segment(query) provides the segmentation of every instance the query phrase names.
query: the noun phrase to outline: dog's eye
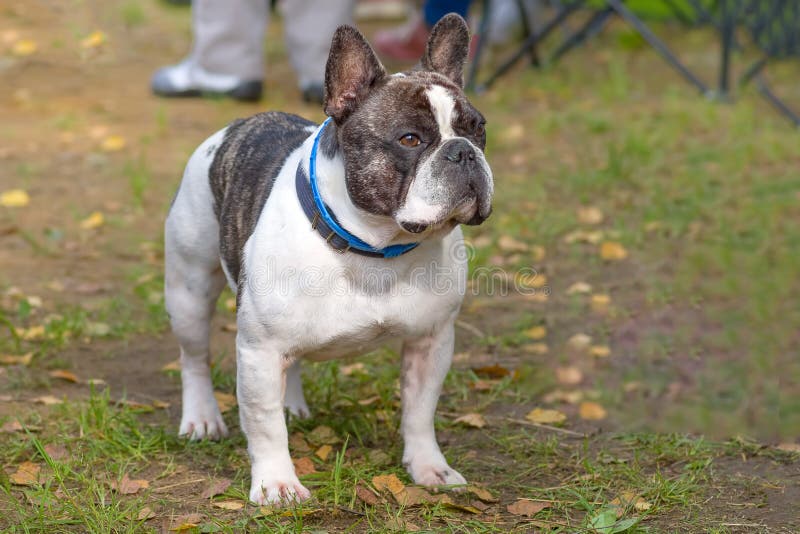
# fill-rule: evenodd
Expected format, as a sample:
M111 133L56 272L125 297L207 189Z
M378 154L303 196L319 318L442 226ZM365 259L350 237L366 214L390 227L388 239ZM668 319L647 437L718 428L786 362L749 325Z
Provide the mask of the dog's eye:
M407 133L400 138L399 141L403 146L410 147L415 147L421 144L421 139L416 135L411 133Z
M481 122L476 126L475 131L475 135L479 137L484 135L485 133L485 123Z

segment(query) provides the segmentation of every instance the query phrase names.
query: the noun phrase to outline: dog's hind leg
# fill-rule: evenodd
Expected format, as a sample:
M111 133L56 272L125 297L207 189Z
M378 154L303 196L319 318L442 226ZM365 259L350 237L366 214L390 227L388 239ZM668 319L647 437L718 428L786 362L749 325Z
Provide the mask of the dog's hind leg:
M210 323L218 297L225 284L219 253L219 228L213 209L213 201L208 179L208 166L213 155L214 142L219 134L212 137L199 147L188 163L181 186L165 223L165 303L173 331L180 345L182 389L182 417L178 434L194 439L215 439L228 434L214 395L211 378L209 345Z

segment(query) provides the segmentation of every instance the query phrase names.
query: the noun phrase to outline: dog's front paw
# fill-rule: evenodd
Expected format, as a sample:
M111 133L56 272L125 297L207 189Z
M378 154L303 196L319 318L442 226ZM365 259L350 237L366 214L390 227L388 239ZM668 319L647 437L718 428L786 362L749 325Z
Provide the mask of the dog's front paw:
M184 407L181 423L179 429L179 435L183 437L188 437L191 441L205 439L216 440L228 435L228 430L215 400L213 403L205 403L201 406L196 405L192 406Z
M310 498L311 494L309 490L302 485L296 476L286 477L280 480L264 480L256 481L254 478L250 492L250 500L257 505L282 505L305 501Z
M426 462L422 461L412 461L407 464L407 469L415 484L426 486L463 485L467 483L464 477L458 472L450 467L442 457L441 461Z

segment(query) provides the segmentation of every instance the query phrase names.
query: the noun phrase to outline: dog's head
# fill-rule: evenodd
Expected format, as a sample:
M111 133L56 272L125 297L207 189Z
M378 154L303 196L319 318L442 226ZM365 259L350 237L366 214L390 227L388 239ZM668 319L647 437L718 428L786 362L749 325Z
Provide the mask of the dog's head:
M453 13L440 20L433 28L419 67L411 71L392 75L388 74L361 33L349 26L341 26L334 35L325 76L325 112L334 119L337 129L337 142L345 162L347 190L351 200L358 208L372 214L391 217L406 232L414 234L441 229L448 230L459 223L478 225L490 215L493 189L492 174L484 155L486 140L484 116L468 101L463 91L463 71L469 48L469 33L465 21Z

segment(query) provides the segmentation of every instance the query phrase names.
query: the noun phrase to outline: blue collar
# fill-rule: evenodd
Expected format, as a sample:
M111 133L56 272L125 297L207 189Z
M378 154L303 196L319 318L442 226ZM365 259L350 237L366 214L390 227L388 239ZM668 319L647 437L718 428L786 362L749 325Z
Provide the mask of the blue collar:
M332 118L328 118L321 126L314 140L309 163L309 179L306 180L302 167L302 161L298 168L296 178L296 187L299 200L304 212L311 222L314 229L318 231L333 248L342 253L349 251L359 254L374 257L392 258L402 255L417 247L419 243L399 244L379 249L375 248L344 229L338 222L322 199L317 185L316 162L319 142L326 125L330 122ZM310 192L308 186L310 181Z

